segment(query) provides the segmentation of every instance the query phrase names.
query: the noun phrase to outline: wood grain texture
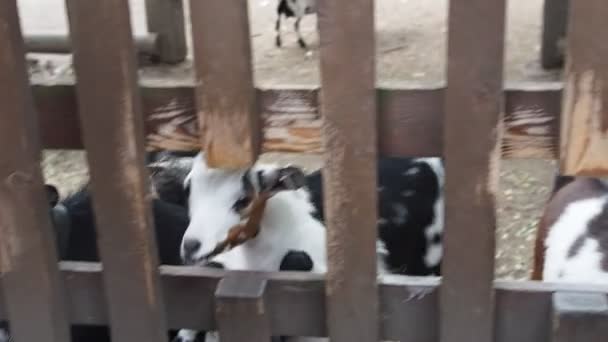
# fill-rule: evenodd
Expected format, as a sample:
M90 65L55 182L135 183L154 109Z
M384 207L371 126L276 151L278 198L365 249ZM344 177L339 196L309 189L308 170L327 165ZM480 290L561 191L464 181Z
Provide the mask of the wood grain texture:
M488 342L494 340L494 291L492 284L494 275L495 217L494 199L497 186L502 128L500 124L503 110L502 85L505 14L505 0L500 0L451 1L449 12L447 86L445 101L444 140L444 153L446 180L444 191L445 197L445 220L444 251L442 262L442 283L440 295L440 341ZM473 236L475 243L470 244Z
M494 282L497 296L496 309L496 342L527 342L550 341L552 333L552 294L558 291L608 294L608 286L559 283L546 283L526 281L501 281ZM266 301L273 334L296 336L327 336L325 317L325 294L323 276L299 272L266 273L267 279ZM420 278L399 276L383 276L379 284L382 339L392 341L417 336L426 342L437 330L439 309L437 301L440 279L431 277ZM223 270L203 268L192 266L160 266L163 295L166 302L168 325L171 329L182 328L205 330L217 330L214 314L214 296L218 283L227 274ZM108 325L108 314L105 299L102 269L100 263L72 262L60 262L61 274L67 289L67 306L70 322L74 324L87 324ZM0 321L7 318L5 305L0 299Z
M413 85L377 89L378 105L379 154L387 156L442 156L443 102L444 87L432 85ZM502 126L504 130L502 145L502 153L505 158L556 158L557 150L561 85L557 83L540 83L536 84L513 84L505 90L506 106ZM258 107L263 119L263 152L287 152L322 153L321 128L323 120L319 110L318 88L288 88L257 89ZM195 150L200 148L200 137L194 102L194 91L192 87L142 86L141 90L145 120L146 146L148 150L170 149L175 150ZM83 147L79 130L78 112L73 85L49 84L38 84L33 86L34 98L41 116L42 141L46 148L60 148L79 149Z
M323 117L322 133L326 164L323 170L324 203L326 216L328 269L326 286L328 334L332 341L376 341L379 337L379 310L376 274L376 243L377 193L376 189L377 135L377 125L375 83L375 65L374 0L335 0L319 2L318 22L320 33L321 109Z
M186 59L187 54L187 48L184 16L183 1L179 0L145 0L146 16L148 31L158 35L158 56L161 62L170 63L178 63Z
M40 167L40 150L39 127L27 78L24 49L16 1L9 0L0 2L0 145L2 149L0 160L0 281L2 285L2 293L6 307L3 311L9 315L12 338L18 341L40 341L63 342L69 339L68 324L64 301L64 290L57 266L57 253L49 213L49 206L43 184L43 179ZM32 330L32 321L36 326Z
M380 327L384 340L406 342L437 342L439 333L439 289L440 283L439 278L425 277L406 277L389 275L391 276L384 276L380 285L380 309L381 316Z
M91 181L100 255L103 265L105 293L111 325L112 341L166 341L165 312L158 274L158 256L149 201L150 197L147 172L144 166L144 126L139 93L136 80L136 62L127 2L120 0L92 1L69 0L67 4L70 29L74 46L74 64L78 82L78 102L83 139L90 168Z
M608 46L603 38L603 34L608 28L608 23L605 19L608 15L608 2L600 0L590 0L588 1L572 1L570 6L568 23L565 91L563 101L563 112L561 124L560 167L564 175L604 177L608 175L608 112Z
M558 292L553 295L553 306L554 310L553 323L553 334L552 342L596 342L605 341L608 334L608 299L606 294L592 293L574 293Z
M191 13L194 61L196 72L198 116L203 145L207 162L211 167L228 168L239 168L251 166L257 159L260 149L260 120L257 109L253 79L247 2L232 0L209 0L205 1L191 0Z
M267 342L271 340L270 326L269 317L265 303L265 293L267 281L261 274L250 272L240 272L236 271L227 274L219 283L215 293L216 317L219 334L222 341L233 342L249 341L254 342Z

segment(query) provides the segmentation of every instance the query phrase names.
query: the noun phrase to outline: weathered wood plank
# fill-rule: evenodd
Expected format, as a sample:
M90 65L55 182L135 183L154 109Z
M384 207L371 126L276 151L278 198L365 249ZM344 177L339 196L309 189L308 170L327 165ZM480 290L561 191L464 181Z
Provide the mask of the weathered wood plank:
M496 334L498 342L530 342L549 341L551 336L552 306L552 294L560 291L608 294L608 286L559 283L547 283L524 281L495 281L497 297L496 310ZM289 272L267 273L268 281L266 299L273 334L296 336L327 336L325 320L325 294L323 277L307 273ZM428 277L420 278L397 276L383 276L379 284L382 339L393 341L405 336L419 336L425 340L433 333L437 334L439 278ZM225 276L226 271L194 267L161 266L160 271L167 311L168 325L171 329L184 328L203 330L217 330L214 315L214 293L220 280ZM101 267L100 263L61 262L60 266L68 294L67 303L70 322L74 324L88 324L107 325L108 321ZM0 300L0 321L6 319L5 306ZM433 315L434 320L426 320Z
M552 342L596 342L605 341L608 334L608 299L606 294L588 293L574 293L558 292L553 295L554 318L553 335Z
M374 0L335 0L319 2L320 60L323 123L322 132L326 164L323 171L324 202L327 226L327 246L328 268L326 287L328 334L331 341L376 341L379 337L379 309L376 276L376 243L377 193L376 189L377 127L375 88L375 61Z
M72 49L70 37L64 34L38 34L34 35L25 35L24 40L27 52L46 53L71 53L71 49ZM154 34L146 34L146 35L134 37L135 42L138 52L145 55L158 55L158 37Z
M194 58L196 72L198 115L202 141L207 162L211 167L236 168L250 166L256 161L260 150L260 121L256 104L256 97L253 79L247 1L237 1L211 0L206 1L190 0ZM228 38L219 39L220 35Z
M608 30L608 23L605 19L608 15L608 2L601 0L591 0L587 1L572 1L570 6L568 23L565 91L563 101L563 112L561 126L560 170L564 175L604 177L608 175L608 112L608 47L605 43L603 34Z
M381 331L384 340L406 342L437 342L439 333L439 297L438 293L440 283L438 278L422 277L405 277L404 276L384 276L380 285Z
M170 63L177 63L182 61L186 58L187 52L187 48L184 16L183 1L169 0L145 0L147 28L149 32L158 34L158 46L159 58L161 62Z
M508 286L499 286L496 290L496 342L530 342L549 341L551 331L551 298L553 289L550 284L545 284L538 282L514 282L510 283L504 283Z
M494 291L492 285L494 275L495 217L494 199L498 177L502 128L500 124L503 110L502 83L505 15L505 0L472 0L468 1L451 1L449 12L447 86L445 101L444 140L444 155L446 175L445 192L445 218L444 253L442 264L442 283L440 295L440 341L488 342L494 340ZM471 245L471 237L475 238L475 243Z
M261 274L250 272L240 272L236 271L227 274L219 283L215 295L216 310L215 310L218 329L222 341L233 342L249 341L256 342L267 342L271 340L270 325L267 309L265 302L265 293L267 281Z
M166 341L165 313L158 273L158 258L152 218L149 205L149 189L144 162L143 120L140 99L136 79L136 61L127 2L120 0L92 1L67 0L67 5L70 29L74 47L74 64L78 82L78 100L83 139L89 162L98 234L98 245L103 265L105 291L111 323L112 341Z
M443 141L441 132L443 125L443 108L438 108L443 101L444 88L431 86L424 87L378 88L379 152L387 156L437 156L442 154ZM506 109L502 125L504 132L502 150L504 158L556 158L561 86L557 83L535 85L515 84L505 91ZM258 89L257 97L264 124L263 151L268 152L289 152L322 153L321 134L322 119L319 112L318 90L314 88L299 88L295 89ZM144 115L146 119L146 145L149 150L167 149L182 150L195 150L200 148L200 139L194 103L194 92L192 87L169 87L143 86L141 89ZM82 149L74 89L73 85L34 85L33 90L38 109L41 114L42 138L45 148Z
M63 342L69 339L68 324L64 301L64 291L57 267L57 253L51 227L48 204L40 168L40 143L38 121L28 83L25 61L25 53L16 1L10 0L0 2L0 143L2 147L0 167L0 281L2 285L5 309L11 321L11 334L16 341L40 341ZM31 327L35 321L35 330Z

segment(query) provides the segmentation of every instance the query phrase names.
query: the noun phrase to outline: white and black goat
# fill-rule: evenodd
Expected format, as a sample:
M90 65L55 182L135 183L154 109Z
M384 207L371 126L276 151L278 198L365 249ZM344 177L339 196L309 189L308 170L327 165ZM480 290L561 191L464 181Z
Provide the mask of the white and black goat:
M299 46L303 49L308 49L306 42L304 40L300 31L300 23L304 16L316 13L317 9L316 4L316 0L279 0L277 8L277 17L275 27L276 34L275 43L277 47L282 47L281 28L281 21L283 16L286 18L295 17L294 30L297 35Z
M186 196L183 187L183 180L191 168L187 158L182 159L172 155L164 155L155 161L149 168L152 172L152 184L157 197L152 200L151 207L155 225L155 230L160 263L168 265L181 265L180 248L183 234L188 226L189 220L187 208L181 204ZM86 186L60 201L57 189L51 185L46 185L46 189L50 208L51 220L55 235L58 254L61 260L95 262L100 262L98 251L96 228L91 193ZM110 336L108 328L104 326L75 325L71 327L72 342L110 342ZM9 340L8 326L7 322L0 322L0 342L5 342ZM169 332L169 338L175 337L176 331Z
M180 250L182 239L189 222L188 212L185 204L188 195L183 186L184 180L191 167L192 157L178 153L163 153L156 155L149 155L148 168L151 172L151 184L156 197L152 199L151 207L154 220L156 237L160 263L166 265L182 265ZM55 232L58 254L61 260L96 262L100 261L97 246L97 238L92 198L89 188L85 187L60 201L57 189L51 185L46 186L52 225ZM75 325L71 327L72 342L110 342L110 331L106 326ZM304 252L292 251L283 257L280 268L284 270L309 270L312 262ZM7 322L0 322L0 342L8 342L10 337ZM204 341L204 331L192 337L196 341ZM172 340L176 335L176 331L170 331L168 337Z
M306 178L307 186L295 189L288 187L289 183L298 184L299 180L282 179L284 183L276 183L282 173L300 177L302 173L294 172L294 167L282 168L271 165L256 164L253 168L241 170L222 170L208 167L202 154L195 159L192 170L184 183L189 189L189 202L190 224L185 234L181 249L184 260L190 264L204 264L211 261L218 263L230 270L276 271L280 269L282 256L293 250L306 252L312 262L310 272L326 273L326 233L323 221L321 172L316 172ZM412 275L439 275L442 253L443 209L443 166L439 158L417 159L382 159L378 166L379 219L378 224L378 271ZM261 222L259 235L243 244L210 259L206 258L227 236L231 228L240 223L245 212L259 191L266 188L269 183L279 191L268 200ZM179 341L189 341L194 332L181 330Z
M596 284L608 284L608 182L594 178L558 176L554 192L545 207L537 232L532 280L574 282Z

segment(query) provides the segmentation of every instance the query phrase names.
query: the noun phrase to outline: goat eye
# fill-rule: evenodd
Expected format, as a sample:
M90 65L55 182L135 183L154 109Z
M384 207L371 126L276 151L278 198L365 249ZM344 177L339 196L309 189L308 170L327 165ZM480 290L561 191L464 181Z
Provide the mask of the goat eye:
M234 203L233 208L236 211L241 211L247 207L251 202L251 200L252 200L250 196L244 196L240 198Z

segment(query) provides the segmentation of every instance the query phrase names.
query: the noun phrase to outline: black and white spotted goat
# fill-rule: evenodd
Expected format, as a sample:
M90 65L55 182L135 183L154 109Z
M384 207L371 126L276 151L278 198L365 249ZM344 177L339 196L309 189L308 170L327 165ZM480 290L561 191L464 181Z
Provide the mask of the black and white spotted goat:
M275 43L277 47L282 47L281 28L281 21L283 16L286 18L295 17L294 30L297 35L299 46L303 49L308 49L306 42L304 40L300 31L300 23L304 16L316 13L317 9L316 4L316 0L279 0L277 8L277 17L275 27L276 34Z
M257 164L252 168L244 170L222 170L208 167L202 154L196 157L185 183L189 190L189 202L190 224L184 236L181 251L183 259L190 264L204 264L211 261L218 263L231 270L245 270L276 271L280 269L282 258L288 252L294 250L307 252L312 262L309 271L317 273L326 273L326 233L323 221L321 172L316 172L305 178L307 186L295 189L288 187L289 183L297 184L299 180L284 179L285 184L278 184L279 191L269 199L261 221L259 235L243 244L207 260L207 256L226 238L231 228L241 222L243 212L247 210L256 194L269 183L276 187L276 180L283 174L290 174L296 177L300 176L293 167L282 168L272 165ZM412 275L440 275L440 262L442 257L443 199L442 191L444 174L442 162L437 158L418 159L383 159L378 164L379 186L378 257L379 273L392 273ZM194 332L184 330L180 332L180 341L191 341Z
M554 282L575 282L595 284L608 284L608 181L594 178L558 176L556 180L554 192L544 209L537 232L532 279Z
M160 263L164 265L182 265L180 250L183 236L190 221L186 205L187 197L183 184L192 164L192 158L178 153L162 153L150 158L148 162L151 178L152 191L154 195L151 205ZM97 238L93 204L90 189L86 186L60 201L57 189L51 185L46 186L50 210L51 220L56 238L58 254L61 260L96 262L100 261L97 245ZM110 342L110 332L107 326L73 325L71 329L72 342ZM310 259L300 251L293 251L283 256L281 270L298 270L310 263ZM0 322L0 342L10 342L7 322ZM193 340L203 342L204 332L199 332ZM169 331L168 335L169 339L175 338L177 331Z

